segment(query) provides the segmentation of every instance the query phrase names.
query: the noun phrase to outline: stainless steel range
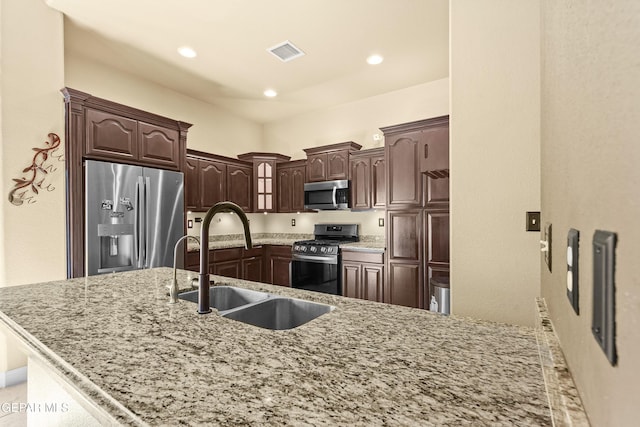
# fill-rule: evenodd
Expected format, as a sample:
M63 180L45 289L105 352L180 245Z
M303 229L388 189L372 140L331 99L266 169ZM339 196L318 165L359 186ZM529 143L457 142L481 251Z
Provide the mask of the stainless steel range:
M314 229L315 239L295 242L292 249L291 276L291 283L293 288L302 289L338 295L342 295L342 289L340 277L341 264L339 244L358 241L358 224L315 224Z

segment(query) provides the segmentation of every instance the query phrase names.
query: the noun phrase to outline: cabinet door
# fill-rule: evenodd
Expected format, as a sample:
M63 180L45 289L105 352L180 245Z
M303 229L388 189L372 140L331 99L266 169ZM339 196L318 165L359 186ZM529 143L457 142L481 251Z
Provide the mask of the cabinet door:
M291 173L291 212L300 212L304 210L304 188L306 168L303 166L292 168Z
M351 204L353 209L367 209L371 208L371 183L370 158L366 157L358 157L350 161L351 175Z
M449 169L449 128L447 123L443 125L423 130L421 133L419 153L420 155L420 172L425 172L438 170Z
M360 263L342 262L342 292L343 296L354 298L361 298L361 273L362 269Z
M251 212L252 190L252 166L235 165L229 164L227 166L227 179L228 191L227 196L229 200L235 203L239 206L246 212Z
M267 161L260 161L255 164L253 172L254 173L255 197L253 200L255 212L275 212L277 203L276 196L279 191L276 191L276 162L271 160Z
M242 279L247 280L259 282L263 281L263 256L257 256L253 257L242 259Z
M215 204L226 199L226 165L223 163L206 160L199 160L200 178L201 208L208 209Z
M292 194L293 196L292 187L292 174L293 170L290 168L283 168L278 170L277 175L277 212L292 212Z
M417 131L395 136L390 136L385 146L387 163L387 178L386 182L387 190L387 208L408 208L421 206L422 193L421 176L419 169L419 161L418 154L419 142L421 135L421 131Z
M201 208L201 200L199 168L198 159L191 158L187 157L185 160L185 181L184 179L185 200L186 208L196 210Z
M105 158L117 160L137 160L138 156L137 129L137 120L128 119L114 114L91 109L86 109L86 130L87 156L97 158Z
M180 147L179 134L177 130L170 129L142 122L138 122L138 131L139 159L147 164L153 164L162 167L167 167L175 169L179 169L180 157L179 159Z
M422 210L413 210L411 211L387 211L387 240L389 259L396 261L410 261L419 262L422 258L422 249L421 245L423 240L422 217Z
M236 278L240 279L241 260L233 260L214 263L213 274L227 277Z
M385 170L386 164L384 156L376 156L371 158L371 208L384 208L386 205L386 183Z
M321 154L309 155L307 159L307 182L313 182L324 181L328 179L327 176L327 154Z
M384 302L402 305L413 307L422 307L423 277L422 273L423 235L423 210L412 210L410 211L387 211L388 268L387 279L384 285Z
M267 277L270 284L285 286L290 287L290 273L291 251L291 246L268 245L266 252L267 254Z
M395 262L389 261L389 280L385 283L384 292L384 302L392 304L400 305L418 308L422 308L422 292L420 267L420 263L411 263Z
M290 287L290 267L291 257L273 256L270 259L270 270L271 274L270 281L271 284Z
M375 264L363 264L361 272L362 276L362 285L361 298L370 301L383 302L384 271L384 266Z
M332 152L328 153L327 158L326 180L342 180L349 179L349 150L342 150L340 151Z

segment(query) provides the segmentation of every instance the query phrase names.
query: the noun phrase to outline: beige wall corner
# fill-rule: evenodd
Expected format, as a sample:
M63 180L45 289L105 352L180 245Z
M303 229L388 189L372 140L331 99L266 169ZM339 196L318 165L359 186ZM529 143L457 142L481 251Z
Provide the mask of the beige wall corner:
M2 186L2 196L0 232L3 262L0 266L0 287L66 278L65 257L64 164L53 154L62 154L62 145L56 153L49 151L46 161L40 154L35 161L49 172L39 172L34 183L37 193L28 189L22 204L10 203L8 195L16 183L12 179L31 178L32 171L22 172L34 162L35 148L47 148L48 134L55 133L64 138L64 111L60 90L64 80L63 20L61 13L51 10L42 0L2 0L0 4L0 117L1 130L0 139ZM5 371L26 365L26 361L13 338L0 331L0 369Z
M213 105L163 87L149 80L143 79L92 59L80 56L71 51L65 51L65 85L106 99L174 119L190 123L194 125L188 130L187 141L187 148L233 157L241 153L253 151L262 151L262 126L250 120L239 117ZM69 37L77 36L73 32Z
M434 81L325 109L315 111L290 118L265 124L263 136L265 150L290 155L294 159L305 159L305 154L302 148L312 147L348 141L352 141L362 145L363 149L383 146L382 140L374 141L374 133L383 138L380 127L398 124L445 115L449 113L448 77Z
M489 0L485 1L461 0L450 2L450 68L451 90L450 147L451 185L451 283L452 313L472 317L524 325L533 325L535 297L539 295L540 281L539 233L525 231L525 216L527 211L538 211L540 204L540 6L538 1Z
M552 274L542 266L542 295L545 299L566 359L592 425L597 426L629 426L638 424L640 387L640 262L640 228L637 223L640 216L640 146L637 141L640 130L640 64L637 59L640 42L640 2L633 0L612 2L542 1L542 113L541 155L543 167L541 197L543 222L552 222L554 262ZM593 309L593 234L597 229L615 232L618 238L615 268L615 314L617 365L612 367L592 335L591 328ZM579 315L575 314L567 299L565 281L567 269L564 259L569 228L579 229Z

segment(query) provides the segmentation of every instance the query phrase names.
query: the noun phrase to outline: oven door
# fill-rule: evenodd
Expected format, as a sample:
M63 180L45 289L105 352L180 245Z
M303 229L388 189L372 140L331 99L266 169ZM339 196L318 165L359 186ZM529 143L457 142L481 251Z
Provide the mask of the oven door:
M336 295L341 295L341 286L339 278L338 261L338 256L311 256L299 254L293 254L291 264L291 284L292 288L302 289Z

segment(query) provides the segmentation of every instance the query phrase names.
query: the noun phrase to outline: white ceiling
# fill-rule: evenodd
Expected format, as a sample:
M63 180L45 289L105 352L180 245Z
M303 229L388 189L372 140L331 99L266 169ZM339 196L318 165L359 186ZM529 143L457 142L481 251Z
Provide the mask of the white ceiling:
M47 4L65 14L65 46L67 50L114 66L185 94L222 107L240 115L262 123L281 119L298 114L396 90L448 76L448 0L46 0ZM307 54L289 62L283 62L265 50L287 39ZM188 60L177 54L177 48L186 45L193 47L199 56ZM384 62L376 66L368 65L364 60L374 52L384 56ZM264 98L263 91L268 88L276 89L278 96L272 99Z

